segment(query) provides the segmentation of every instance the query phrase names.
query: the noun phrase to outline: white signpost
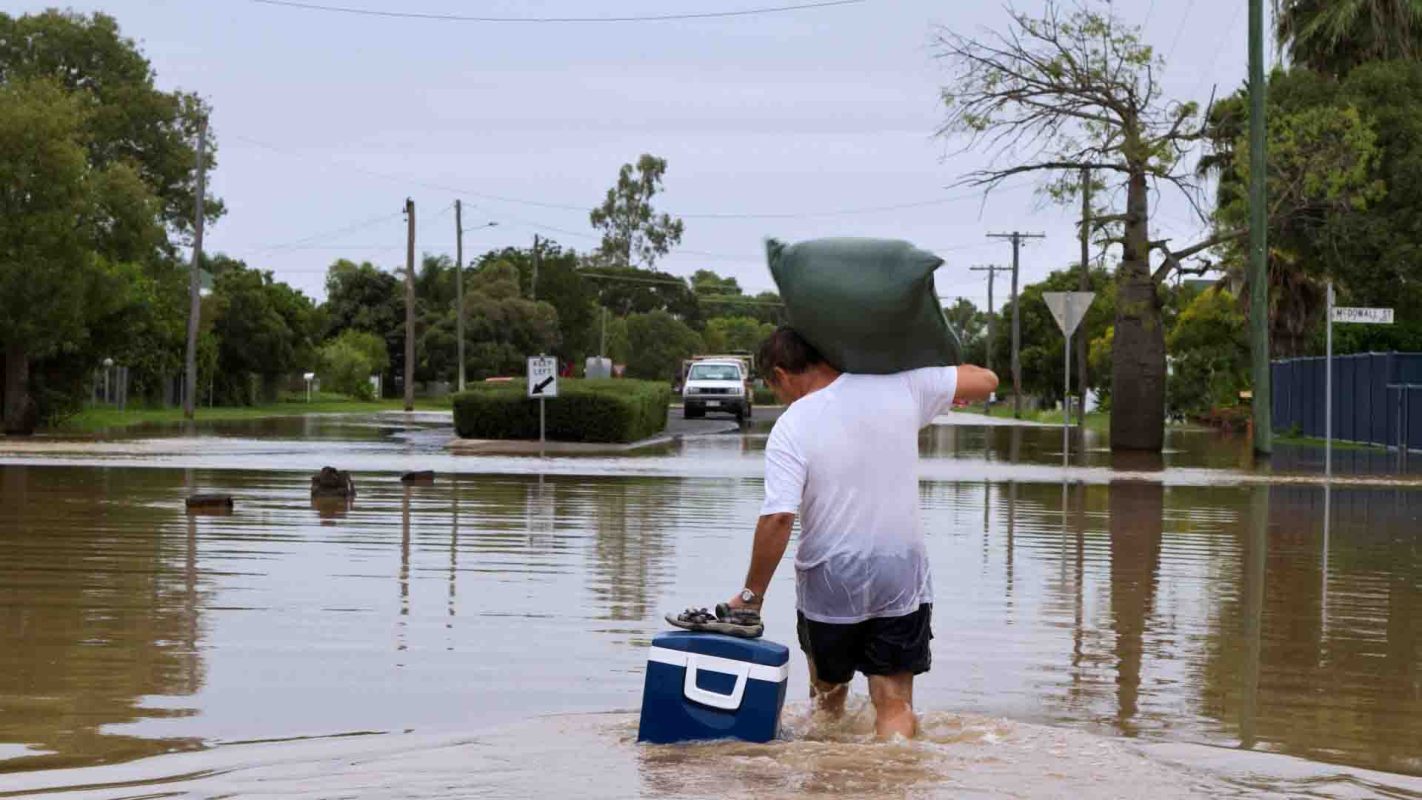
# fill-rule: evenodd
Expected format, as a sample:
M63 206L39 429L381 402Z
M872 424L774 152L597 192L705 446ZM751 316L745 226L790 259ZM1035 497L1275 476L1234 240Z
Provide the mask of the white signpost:
M1336 307L1333 283L1328 281L1326 293L1327 315L1325 387L1325 476L1331 478L1332 413L1333 399L1333 323L1366 324L1393 324L1394 310L1390 308Z
M542 456L546 440L546 399L558 397L558 374L556 357L539 355L527 358L527 397L539 400L540 444L540 456Z
M1043 298L1064 335L1064 342L1063 447L1063 467L1069 466L1069 445L1071 394L1070 387L1071 365L1071 344L1072 334L1084 318L1094 299L1094 292L1043 292Z

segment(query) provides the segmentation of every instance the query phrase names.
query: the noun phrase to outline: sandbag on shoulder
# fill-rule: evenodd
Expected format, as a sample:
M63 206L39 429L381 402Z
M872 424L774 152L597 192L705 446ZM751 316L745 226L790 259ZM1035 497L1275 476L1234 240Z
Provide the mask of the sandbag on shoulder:
M773 239L766 242L769 266L787 310L789 324L839 370L853 373L884 374L930 366L960 365L962 346L947 322L936 294L933 276L942 259L905 241L863 238L823 238L788 245Z

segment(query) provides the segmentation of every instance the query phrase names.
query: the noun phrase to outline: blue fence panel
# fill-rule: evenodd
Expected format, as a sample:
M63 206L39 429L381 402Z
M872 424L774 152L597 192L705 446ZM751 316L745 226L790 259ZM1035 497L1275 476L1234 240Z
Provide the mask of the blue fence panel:
M1386 385L1391 363L1393 359L1392 354L1375 354L1368 354L1371 373L1371 379L1368 387L1369 399L1366 417L1369 421L1367 437L1359 440L1381 445L1386 443L1387 428L1386 415L1386 402L1387 396Z
M1270 368L1272 415L1275 427L1279 429L1286 429L1290 428L1289 400L1292 395L1290 388L1290 363L1286 361L1273 361Z
M1422 386L1422 353L1364 353L1334 357L1333 432L1335 439L1392 446L1398 443L1399 413L1410 448L1422 448L1422 388L1401 391L1388 386L1409 385ZM1271 365L1273 419L1276 430L1297 429L1306 436L1321 437L1325 434L1326 359L1318 357L1278 360Z
M1403 416L1407 434L1407 448L1411 450L1422 449L1422 384L1407 384L1412 388L1404 390L1405 404Z
M1356 389L1360 379L1366 372L1366 368L1360 369L1361 359L1351 356L1340 361L1335 372L1333 415L1333 431L1337 438L1350 441L1356 441L1357 417Z

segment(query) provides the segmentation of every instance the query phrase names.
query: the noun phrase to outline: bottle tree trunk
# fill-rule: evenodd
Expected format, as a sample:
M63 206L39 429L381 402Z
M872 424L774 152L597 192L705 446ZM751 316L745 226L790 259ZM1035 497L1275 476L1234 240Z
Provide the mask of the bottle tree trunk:
M1116 450L1160 451L1163 446L1166 372L1165 367L1165 345L1160 303L1149 263L1148 208L1148 189L1144 171L1131 174L1128 184L1122 260L1117 273L1118 294L1112 355L1112 394L1110 432L1111 447Z
M29 374L28 355L23 345L11 344L4 347L3 432L9 435L28 435L33 433L37 425L36 409L29 393Z

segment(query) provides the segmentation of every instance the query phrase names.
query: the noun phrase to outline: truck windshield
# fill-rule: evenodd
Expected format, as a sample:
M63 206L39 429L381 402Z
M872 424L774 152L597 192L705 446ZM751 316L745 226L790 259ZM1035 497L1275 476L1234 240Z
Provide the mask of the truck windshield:
M690 380L732 380L737 381L741 379L740 370L734 365L700 364L692 366L688 378Z

